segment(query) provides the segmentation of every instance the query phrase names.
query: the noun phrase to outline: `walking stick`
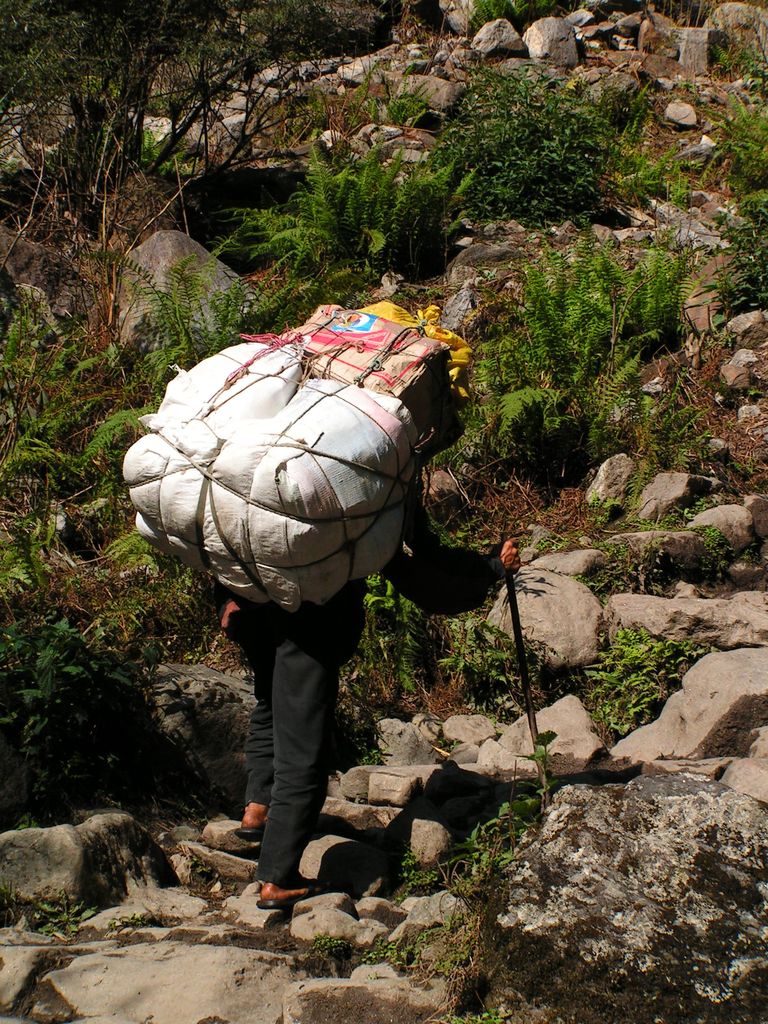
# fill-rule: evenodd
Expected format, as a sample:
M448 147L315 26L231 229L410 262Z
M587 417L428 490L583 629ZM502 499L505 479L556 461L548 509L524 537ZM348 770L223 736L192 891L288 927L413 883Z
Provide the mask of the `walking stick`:
M513 631L521 677L527 718L533 746L534 754L538 745L539 735L530 687L527 662L523 636L514 582L514 573L505 569L505 578L509 608L512 621ZM542 796L542 808L546 807L548 800L548 792L544 767L539 761L535 760Z

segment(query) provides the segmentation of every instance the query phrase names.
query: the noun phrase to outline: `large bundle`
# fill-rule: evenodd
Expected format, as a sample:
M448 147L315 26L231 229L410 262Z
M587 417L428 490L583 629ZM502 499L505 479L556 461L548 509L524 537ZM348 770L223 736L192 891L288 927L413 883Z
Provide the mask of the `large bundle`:
M450 345L426 337L417 328L419 322L401 323L377 314L378 306L368 310L345 310L337 306L320 306L308 321L297 330L303 339L304 358L312 377L325 377L360 386L377 393L394 395L406 406L414 420L418 435L417 447L422 454L431 454L453 443L463 429L457 414L449 369L453 356ZM380 305L400 313L406 313L390 303Z
M233 591L254 602L273 601L292 611L303 601L325 602L349 580L377 571L393 556L400 542L416 433L409 413L397 399L333 381L309 380L299 389L301 349L282 338L271 345L239 345L199 364L181 383L173 381L158 414L145 420L152 432L137 442L126 455L124 471L138 515L137 528L152 543L197 568L207 568Z

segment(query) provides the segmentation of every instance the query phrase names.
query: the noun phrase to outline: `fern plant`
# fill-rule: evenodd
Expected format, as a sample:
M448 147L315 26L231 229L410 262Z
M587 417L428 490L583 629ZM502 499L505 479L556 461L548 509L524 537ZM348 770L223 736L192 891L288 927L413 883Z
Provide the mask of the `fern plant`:
M240 225L225 247L250 261L274 261L290 269L293 277L318 275L343 262L378 274L389 269L420 275L440 269L444 263L448 209L452 193L450 169L420 165L407 171L400 156L385 166L374 149L365 159L338 170L315 154L305 183L283 207L246 212Z
M640 389L639 370L641 361L677 338L679 311L686 292L687 260L656 248L649 251L633 270L627 270L609 250L585 239L570 262L556 253L547 254L538 265L526 267L523 306L509 313L483 347L476 380L491 401L486 405L493 442L539 476L569 476L583 469L586 462L605 457L639 436L640 429L659 409Z

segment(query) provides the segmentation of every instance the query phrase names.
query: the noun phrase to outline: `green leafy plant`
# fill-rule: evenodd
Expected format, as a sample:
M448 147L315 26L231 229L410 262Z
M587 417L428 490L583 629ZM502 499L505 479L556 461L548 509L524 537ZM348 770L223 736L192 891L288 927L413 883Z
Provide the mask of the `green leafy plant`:
M584 220L600 203L600 180L607 157L609 120L603 109L578 91L554 83L544 75L507 74L484 69L474 74L458 115L441 138L437 159L456 168L457 177L467 176L458 190L468 216L484 219L513 218L531 226L570 218Z
M408 847L403 854L397 870L398 886L398 898L403 899L415 895L426 895L434 892L441 877L437 868L426 868L421 866L412 850Z
M729 169L728 174L730 183L739 197L745 197L755 192L768 190L768 115L764 104L757 104L752 108L738 104L733 104L726 125L726 136L723 147L724 152L729 158Z
M589 683L585 700L594 720L602 725L614 736L622 736L655 718L669 694L679 687L682 677L692 664L707 652L707 648L689 641L681 641L653 638L644 630L619 629L610 648L605 651L596 665L585 670Z
M768 308L768 190L754 194L740 205L741 221L725 229L725 234L730 243L728 266L721 276L718 289L727 308L731 314Z
M146 765L135 747L145 725L145 708L137 666L126 663L106 648L98 632L87 639L65 620L45 623L28 634L11 625L0 636L0 725L26 760L30 770L32 794L41 807L49 803L52 786L60 800L84 794L123 794L148 783Z
M701 537L705 548L705 556L701 563L701 569L704 575L710 578L721 578L734 558L734 552L732 546L722 532L713 526L693 527L693 529Z
M452 192L450 169L423 164L407 169L397 156L385 167L376 149L363 159L337 170L315 153L305 183L283 207L247 211L225 247L251 261L271 260L290 268L293 276L323 273L341 263L351 264L377 274L390 269L421 275L440 270L444 264L448 213Z
M686 292L687 266L685 259L660 249L650 249L633 269L628 269L608 250L585 239L570 260L556 253L547 253L537 265L526 267L523 303L498 317L482 343L474 382L485 399L489 446L539 477L569 479L581 472L589 463L625 449L640 450L652 461L659 456L652 446L637 447L651 438L661 442L665 431L675 436L676 451L667 454L678 459L686 450L679 447L680 434L691 435L693 417L683 397L671 389L659 404L641 393L639 363L668 343L674 346L679 328L679 312Z
M462 694L468 703L479 710L492 710L510 701L510 680L514 674L517 661L514 640L509 634L490 623L480 614L470 613L463 616L448 619L446 624L449 640L448 653L438 660L439 669L458 682Z
M519 30L536 20L550 15L555 11L558 5L554 0L475 0L470 26L471 32L477 32L485 23L501 18L511 21Z
M346 960L350 959L352 952L352 947L350 942L344 939L324 934L319 934L314 937L311 947L312 952L325 957L338 960Z
M55 897L28 899L21 897L12 887L0 883L0 927L10 927L15 924L23 917L26 921L29 928L47 935L53 935L68 938L75 934L82 923L96 914L96 908L88 907L81 901L76 901L63 891Z

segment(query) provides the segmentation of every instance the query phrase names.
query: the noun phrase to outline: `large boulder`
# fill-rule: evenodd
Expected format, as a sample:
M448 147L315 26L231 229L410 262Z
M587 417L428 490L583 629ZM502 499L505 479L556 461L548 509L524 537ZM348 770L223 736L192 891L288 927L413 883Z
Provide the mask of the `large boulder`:
M540 60L546 60L560 67L573 68L578 64L578 52L574 27L562 17L546 17L533 22L524 34L523 41L531 57Z
M237 274L210 253L201 245L182 232L173 230L162 230L156 232L140 245L128 252L122 272L118 301L121 338L125 344L135 346L144 352L159 348L162 344L153 321L153 294L172 291L174 274L183 266L183 273L197 276L202 296L200 307L194 313L193 322L203 330L210 330L216 324L211 299L228 291L239 279Z
M283 1024L317 1024L321 1022L354 1021L366 1024L422 1024L436 1019L445 1002L445 988L434 981L422 988L405 978L376 978L371 968L364 979L315 979L290 986L283 995Z
M768 594L756 591L737 592L732 598L701 598L684 596L667 598L638 594L618 594L611 597L605 605L605 620L611 641L619 629L643 629L655 637L708 643L715 647L728 650L741 647L768 645Z
M439 0L439 5L449 28L458 35L466 35L469 30L470 23L475 9L475 0Z
M768 11L755 5L738 2L727 2L716 7L706 21L704 27L717 30L726 45L750 50L756 55L764 59L768 49Z
M635 533L624 533L615 535L609 540L615 545L627 548L632 556L641 560L662 558L679 570L696 575L701 573L703 564L707 556L707 550L704 540L698 533L688 530L673 531L659 530L648 530Z
M768 955L763 927L768 911L768 814L762 805L719 784L684 776L642 777L622 787L566 787L557 794L540 830L527 839L507 871L506 908L499 918L500 930L487 946L494 948L495 998L535 1004L548 1019L593 1024L658 1024L661 1020L681 1024L746 1024L766 1019L768 1011Z
M511 23L504 17L485 23L472 39L472 47L487 58L501 56L528 56L527 49L520 35Z
M548 707L536 712L537 727L539 732L554 731L557 737L549 747L549 752L558 764L553 765L556 772L581 770L597 757L605 752L604 744L595 729L592 720L580 700L575 695L567 695ZM503 732L498 743L510 753L523 757L534 753L527 716L523 715Z
M600 466L594 479L587 489L586 496L588 502L593 503L616 502L620 504L624 503L635 467L635 461L625 453L620 453L605 460Z
M682 688L669 698L657 720L636 730L617 744L611 752L614 757L630 758L635 761L650 761L660 758L707 758L725 756L747 757L760 727L768 725L768 649L746 648L739 650L709 654L694 665L684 676Z
M200 780L203 789L223 796L235 808L242 806L245 783L244 746L248 731L253 700L251 686L242 679L219 672L201 665L170 664L158 666L151 695L159 730L181 756L190 772Z
M192 944L170 941L161 944L149 943L91 952L76 957L66 966L47 975L36 991L32 1011L34 1019L55 1020L91 1019L112 1020L142 1024L149 1019L155 1024L197 1024L201 1021L247 1021L251 1024L276 1024L281 1018L282 993L288 984L304 976L292 957L229 945ZM57 1014L51 1017L48 1007L57 1006Z
M0 265L18 290L26 289L42 296L55 316L64 317L74 314L82 303L84 287L73 261L65 258L57 252L27 239L8 227L0 224Z
M78 826L62 825L46 828L32 828L0 834L0 880L25 899L52 898L64 894L74 901L86 900L88 905L109 906L119 902L134 886L167 884L173 880L173 875L162 852L143 828L128 813L113 812L94 815Z
M690 522L690 528L703 527L713 527L720 531L737 555L754 541L755 536L753 524L753 518L748 508L740 505L732 504L719 506L700 512Z
M602 625L602 611L599 601L585 585L569 577L538 568L534 565L521 570L514 579L522 627L527 639L541 647L543 660L550 668L557 669L586 666L595 662L600 646L599 636ZM511 615L506 591L502 590L488 617L489 622L511 634L512 629Z
M389 765L397 766L412 765L421 765L437 762L439 758L433 746L422 734L415 724L395 719L383 719L378 724L378 744L384 755L385 762Z
M674 509L684 509L693 504L698 498L709 494L718 488L719 483L711 478L678 472L665 472L657 475L643 490L640 496L637 517L644 520L658 521Z

